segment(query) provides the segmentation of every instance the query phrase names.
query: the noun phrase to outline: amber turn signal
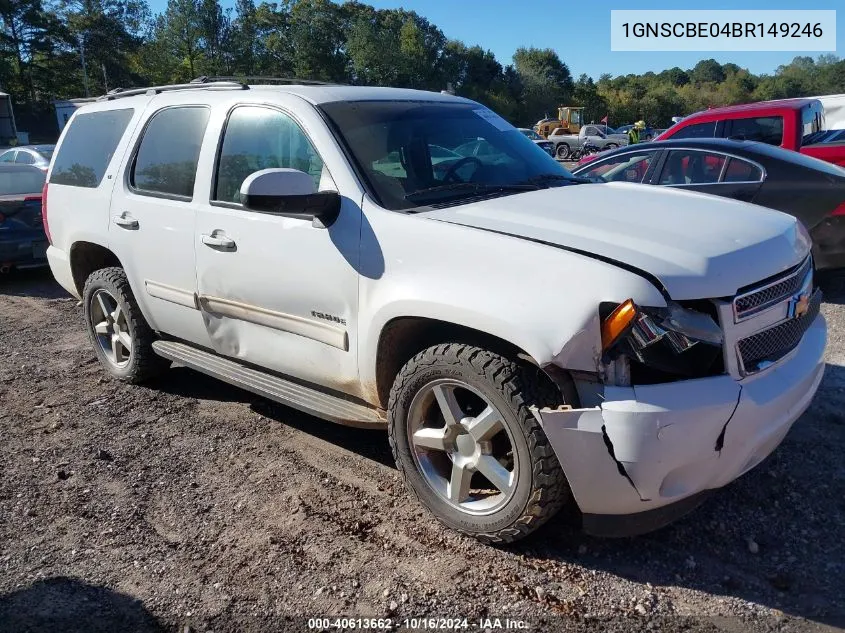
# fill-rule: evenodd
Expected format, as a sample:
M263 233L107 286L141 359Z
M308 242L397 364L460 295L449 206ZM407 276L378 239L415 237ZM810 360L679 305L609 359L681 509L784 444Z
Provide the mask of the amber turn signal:
M621 335L625 333L633 322L637 315L637 308L632 299L628 299L613 310L603 322L601 328L602 350L606 351L616 342Z

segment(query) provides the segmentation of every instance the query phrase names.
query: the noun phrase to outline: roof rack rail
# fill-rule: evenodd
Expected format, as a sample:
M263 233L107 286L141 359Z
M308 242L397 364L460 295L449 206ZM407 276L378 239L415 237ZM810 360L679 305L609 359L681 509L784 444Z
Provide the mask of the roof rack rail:
M244 83L276 83L298 85L332 86L347 85L336 82L331 82L319 80L304 79L293 77L274 77L252 76L215 76L211 77L203 76L192 81L200 83L204 81L234 81Z
M131 89L116 88L97 98L98 101L112 100L121 98L146 94L150 96L164 92L203 88L232 89L244 90L249 88L247 85L241 82L233 81L212 81L205 78L198 78L188 83L157 86Z

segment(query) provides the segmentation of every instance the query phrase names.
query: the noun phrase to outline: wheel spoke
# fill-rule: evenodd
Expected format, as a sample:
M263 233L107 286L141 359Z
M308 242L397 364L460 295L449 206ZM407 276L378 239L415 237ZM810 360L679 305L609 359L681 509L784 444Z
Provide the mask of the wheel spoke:
M124 331L120 331L118 334L118 338L120 343L125 351L127 356L131 353L132 347L132 341L130 336L128 332Z
M108 335L109 331L109 325L107 321L103 321L98 323L94 326L95 333L99 335Z
M117 334L113 334L111 338L111 351L113 360L116 364L122 362L121 346Z
M434 394L447 426L451 426L457 424L464 416L456 400L454 388L443 385L438 385L433 388Z
M469 496L470 484L472 476L472 472L457 463L453 463L451 475L448 485L447 494L448 498L454 503L463 503Z
M487 406L482 412L471 421L467 428L468 431L476 441L488 440L498 433L503 427L503 421L498 411L491 406Z
M110 311L108 307L104 298L104 295L101 291L96 297L104 319L107 321L110 315Z
M122 312L120 304L116 302L114 311L112 313L112 318L115 323L119 323Z
M505 468L491 455L482 455L477 462L477 470L485 476L495 488L504 493L510 489L512 480L512 473Z
M418 447L441 451L446 451L445 441L446 433L446 428L424 428L414 431L413 438L414 445Z

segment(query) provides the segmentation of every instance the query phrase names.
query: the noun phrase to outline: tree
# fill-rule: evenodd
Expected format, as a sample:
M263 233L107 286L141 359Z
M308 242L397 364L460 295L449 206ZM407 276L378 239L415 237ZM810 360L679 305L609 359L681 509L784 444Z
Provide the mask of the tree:
M725 79L725 73L721 65L715 59L706 59L698 62L690 73L690 77L694 82L699 83L714 82L718 83Z
M556 113L557 107L571 102L574 88L572 78L569 69L552 49L519 48L514 55L514 66L523 86L523 102L519 119L526 121L535 121L547 114Z

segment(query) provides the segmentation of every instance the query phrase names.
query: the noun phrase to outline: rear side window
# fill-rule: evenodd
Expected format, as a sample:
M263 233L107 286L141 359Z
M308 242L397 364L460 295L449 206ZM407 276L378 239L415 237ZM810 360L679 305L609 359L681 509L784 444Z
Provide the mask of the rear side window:
M712 122L693 124L682 128L671 136L672 139L703 138L713 138L715 135L716 122L712 120Z
M199 106L165 108L152 116L144 132L130 175L130 185L141 193L151 193L190 199L193 193L199 155L209 114L208 108Z
M762 172L758 166L743 160L735 158L731 158L728 163L723 179L724 182L732 183L745 182L757 182L762 180Z
M15 158L15 163L20 164L25 164L29 165L35 163L35 159L32 155L27 152L19 150Z
M761 117L738 119L731 120L727 122L728 129L727 134L729 138L734 138L751 141L756 141L778 146L781 145L783 138L783 117L779 116Z
M724 155L692 150L672 150L668 155L658 182L662 185L689 185L718 183L726 159Z
M104 176L116 148L132 117L134 110L130 108L80 114L70 124L55 160L49 183L91 188L98 187Z

